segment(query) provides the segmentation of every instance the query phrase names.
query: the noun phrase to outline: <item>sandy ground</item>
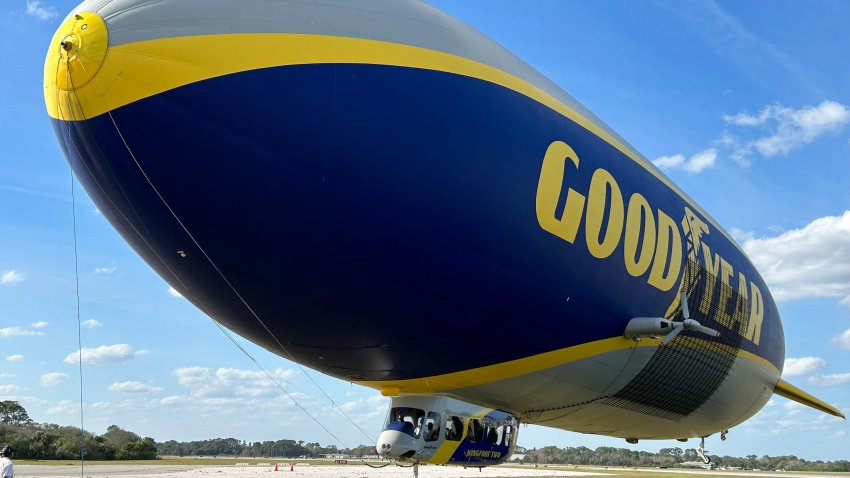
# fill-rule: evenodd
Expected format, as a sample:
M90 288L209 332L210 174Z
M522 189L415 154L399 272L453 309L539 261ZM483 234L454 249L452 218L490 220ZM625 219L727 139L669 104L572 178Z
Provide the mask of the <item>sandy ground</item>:
M413 469L394 466L376 469L360 465L334 466L300 465L295 464L293 472L288 465L280 465L278 473L273 471L273 466L253 465L249 466L133 465L97 465L85 466L83 477L120 477L125 478L155 476L157 478L243 478L258 476L267 476L271 478L321 477L342 478L413 478ZM525 469L503 468L465 469L461 467L420 466L419 478L480 478L539 477L598 476L604 476L604 473L548 470L529 468ZM15 465L15 478L33 477L78 478L82 475L79 466Z
M65 478L106 478L110 477L131 478L152 477L159 478L247 478L261 476L272 478L318 477L341 478L413 478L413 469L394 466L376 469L357 464L347 465L294 465L294 470L290 471L289 464L281 464L277 473L272 465L225 466L203 465L87 465L82 474L79 466L15 465L15 478L34 477ZM498 467L479 470L475 468L432 466L422 465L419 471L419 478L483 478L605 476L612 474L601 471L588 471L582 470L566 471L531 467L513 468ZM642 477L648 472L655 476L663 476L667 473L692 474L696 477L703 476L809 478L836 478L847 474L814 474L795 472L788 473L705 470L653 469L643 471ZM628 470L624 476L618 469L617 475L628 477Z

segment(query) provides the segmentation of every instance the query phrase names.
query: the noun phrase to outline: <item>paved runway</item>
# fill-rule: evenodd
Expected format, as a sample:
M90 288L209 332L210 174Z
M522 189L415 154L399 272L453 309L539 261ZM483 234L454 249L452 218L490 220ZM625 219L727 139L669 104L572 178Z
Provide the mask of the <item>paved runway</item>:
M188 476L177 474L186 471L198 469L198 465L138 465L117 464L113 465L86 465L84 469L84 475L101 477L112 476L144 476L159 475L163 478L167 476ZM79 478L81 474L79 465L74 466L58 465L19 465L15 464L15 477L72 477Z
M288 466L280 466L277 473L273 473L273 466L216 466L170 465L91 465L85 467L83 475L87 477L118 477L127 478L153 476L157 478L249 478L260 475L272 478L320 477L339 478L413 478L413 469L394 466L376 469L360 465L337 466L303 465L296 464L292 472ZM465 469L461 467L421 466L419 474L420 478L480 478L541 477L602 476L606 474L597 472L502 468L485 468L480 471L476 468ZM15 465L15 478L36 477L67 478L80 478L80 466Z

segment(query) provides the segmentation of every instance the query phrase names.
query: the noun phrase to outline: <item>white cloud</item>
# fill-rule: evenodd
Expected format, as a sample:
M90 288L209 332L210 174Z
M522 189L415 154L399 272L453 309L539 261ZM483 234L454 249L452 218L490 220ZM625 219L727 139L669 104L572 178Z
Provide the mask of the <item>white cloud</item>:
M262 371L243 370L234 368L220 368L216 370L196 366L174 369L173 374L179 384L189 388L194 396L206 398L249 397L267 397L283 394L276 384ZM297 375L296 371L279 368L268 373L281 385L285 386L285 381L293 379Z
M43 332L26 329L20 327L14 326L16 327L10 327L0 328L0 337L25 336L40 336L45 335Z
M363 425L373 424L377 422L386 415L390 398L379 395L372 395L367 398L359 398L356 400L343 403L338 407L342 410L354 421Z
M663 156L658 158L652 162L661 169L670 169L674 168L679 167L685 162L685 157L681 154L677 154L672 156Z
M78 364L82 354L82 361L85 363L97 364L95 363L117 363L126 361L143 354L148 353L143 350L136 351L129 344L116 344L114 345L104 345L94 348L89 348L83 347L81 355L79 350L68 354L64 360L67 364Z
M183 404L191 400L187 397L177 396L169 396L161 399L160 402L163 405L172 405Z
M776 419L771 423L767 423L764 425L774 427L769 431L773 434L785 434L789 436L797 436L803 431L812 431L817 432L817 436L824 436L829 432L835 429L843 419L823 414L817 415L813 420L808 417L815 412L801 404L793 409L789 409L787 413L787 419ZM797 418L791 418L802 413L809 415Z
M116 271L117 270L117 266L112 266L110 267L98 267L94 269L93 273L96 274L110 274Z
M706 169L711 167L715 164L717 157L717 149L711 148L694 154L687 161L682 154L670 156L661 156L652 162L661 169L671 169L680 168L691 173L699 173Z
M850 383L850 372L845 373L840 373L825 375L818 375L812 376L807 379L807 384L823 387L827 387L841 384Z
M721 118L728 124L731 124L739 126L757 126L763 124L767 119L766 115L767 109L765 109L759 117L755 117L743 112L739 113L736 115L725 115ZM723 135L724 143L729 141L730 135Z
M826 365L826 361L819 357L807 356L808 357L792 358L786 358L783 370L782 377L794 377L809 374Z
M164 396L145 394L126 394L121 404L116 403L115 407L122 410L135 409L167 411L207 422L226 423L236 423L241 430L248 426L248 433L254 425L247 425L260 415L254 414L245 415L244 410L263 410L262 420L270 420L294 427L303 426L307 419L304 413L299 410L299 406L327 423L341 420L341 412L300 391L297 383L298 371L281 368L267 371L275 379L271 381L264 371L258 370L230 368L209 368L201 366L187 366L172 370L172 377L176 383L163 388L170 389L177 385L178 391L159 392ZM388 400L383 397L377 397L364 404L343 404L344 408L351 418L360 422L362 417L377 413L371 420L363 423L363 427L374 426L387 413L384 405L378 413L370 402ZM278 384L288 392L281 391ZM292 398L298 402L298 406L293 403Z
M371 395L365 399L361 397L356 400L343 403L340 408L346 412L370 411L376 407L380 408L381 410L386 411L386 406L390 401L389 397L387 397L380 395Z
M695 173L699 173L706 169L711 167L715 164L717 157L717 149L711 148L694 154L683 166L683 169L688 172Z
M831 339L831 342L844 348L850 350L850 329L848 329L841 334Z
M167 291L170 296L177 298L183 297L177 290L172 287L169 287L169 288Z
M43 21L48 21L52 20L58 16L56 9L51 6L46 6L42 4L40 0L26 0L26 14Z
M732 236L738 243L742 244L747 241L755 238L755 235L753 231L745 231L734 227L729 231Z
M6 360L10 362L18 362L24 360L24 356L20 354L11 354L6 357Z
M850 235L850 209L839 216L829 216L817 219L799 229L790 230L773 237L766 237L744 241L742 247L770 287L774 297L778 300L790 300L806 297L818 296L825 297L845 297L850 295L850 244L847 239Z
M741 138L726 131L719 142L732 148L732 159L745 165L755 151L764 157L770 157L781 154L787 154L794 149L811 142L826 133L840 131L850 120L850 108L837 102L827 100L816 106L807 106L799 109L795 109L776 104L763 108L756 116L742 111L735 115L723 115L723 120L730 126L737 127Z
M102 323L94 319L89 319L82 322L82 325L87 328L91 329L93 328L102 327Z
M20 282L24 280L24 276L20 273L15 270L4 271L0 276L0 285L7 285L16 283Z
M175 369L171 374L176 377L179 384L186 386L190 386L202 383L210 378L210 368L195 366L193 367L183 367Z
M37 321L39 322L35 322L31 323L31 327L36 328L44 328L48 326L49 325L48 322L42 321Z
M118 382L111 384L108 388L108 390L114 392L135 394L142 393L157 393L163 390L162 388L135 381L127 381L123 382Z
M773 406L766 406L755 416L739 426L755 436L762 436L766 430L773 435L784 434L791 436L799 434L804 430L808 430L820 432L817 436L826 436L838 427L843 427L844 420L839 418L820 413L802 404L775 396L771 400L777 404Z
M47 409L47 414L52 415L67 415L78 414L80 405L79 402L76 402L68 400L62 400Z
M5 395L12 395L16 394L21 393L24 389L16 385L0 385L0 394Z
M69 378L69 375L64 373L58 372L49 372L51 373L42 374L40 377L40 383L42 387L51 387L56 386L60 384Z

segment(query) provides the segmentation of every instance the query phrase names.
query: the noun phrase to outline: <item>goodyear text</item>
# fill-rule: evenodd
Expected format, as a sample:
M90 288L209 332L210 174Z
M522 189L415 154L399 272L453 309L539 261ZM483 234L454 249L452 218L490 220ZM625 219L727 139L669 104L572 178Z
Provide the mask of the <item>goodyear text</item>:
M581 168L581 160L572 147L561 141L554 141L547 148L541 168L536 197L536 215L541 228L573 245L584 244L592 257L600 260L612 258L622 243L622 268L633 277L643 278L647 284L663 292L668 291L681 282L685 256L698 263L701 255L704 267L724 284L736 290L741 298L749 300L748 325L738 329L742 336L755 344L759 344L764 313L762 296L759 287L740 271L736 272L730 262L713 251L704 238L710 234L710 227L685 205L683 218L680 222L672 218L679 215L654 206L639 192L624 192L611 172L601 167L594 170L588 184L576 184L578 176L569 174ZM733 319L727 312L726 302L732 298L722 296L717 321L731 329ZM699 307L707 308L714 291L708 291ZM565 203L559 205L563 187L567 187ZM584 222L584 237L579 237L581 223ZM564 211L558 214L559 207Z

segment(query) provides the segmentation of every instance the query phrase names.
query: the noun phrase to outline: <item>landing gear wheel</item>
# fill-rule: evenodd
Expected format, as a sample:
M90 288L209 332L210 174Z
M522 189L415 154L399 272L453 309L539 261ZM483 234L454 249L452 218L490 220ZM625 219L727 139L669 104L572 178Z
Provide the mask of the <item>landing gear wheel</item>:
M702 460L704 464L708 465L711 461L710 456L706 454L705 445L705 437L700 438L700 444L696 451L698 455Z

